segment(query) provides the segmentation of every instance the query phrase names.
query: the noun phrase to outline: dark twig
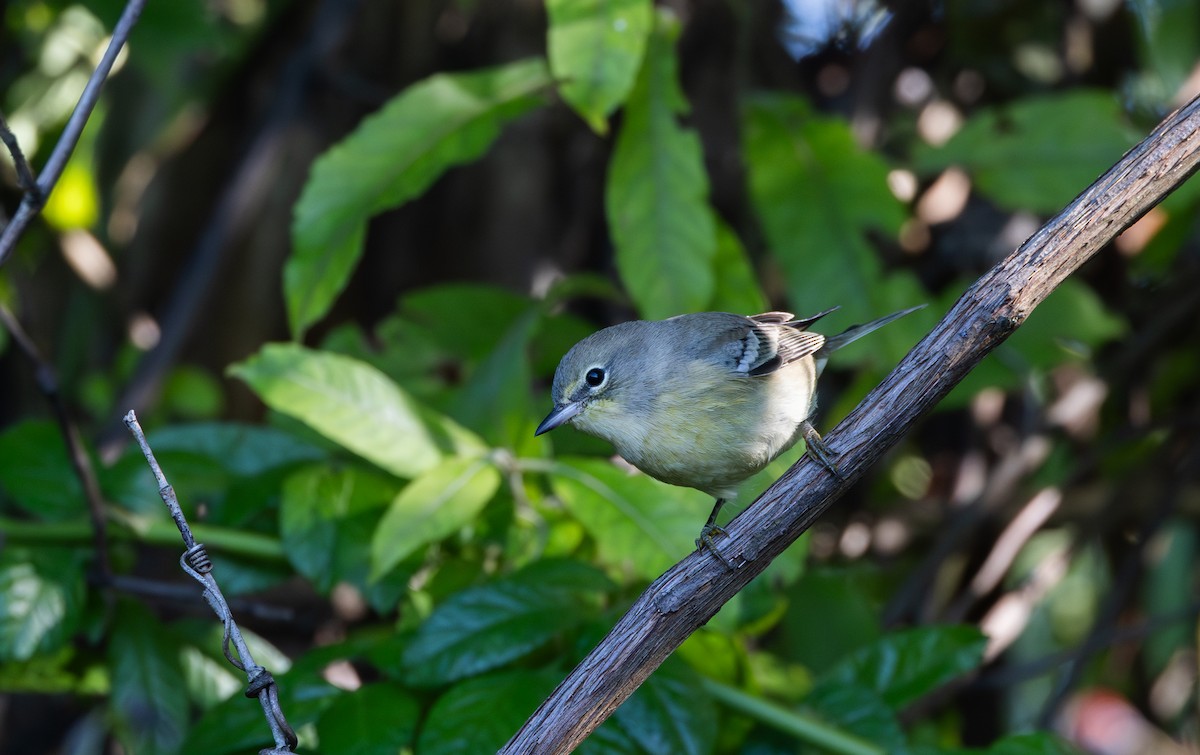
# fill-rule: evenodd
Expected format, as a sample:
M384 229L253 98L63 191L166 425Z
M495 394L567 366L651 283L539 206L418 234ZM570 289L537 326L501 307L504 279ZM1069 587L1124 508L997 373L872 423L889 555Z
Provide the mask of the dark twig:
M88 580L98 587L107 588L157 601L165 601L194 604L195 598L194 588L184 583L170 583L125 575L113 575L106 580ZM288 607L268 604L259 601L233 598L228 601L230 610L242 615L248 615L259 620L291 625L296 621L296 611Z
M826 439L837 456L843 479L836 479L813 461L803 458L727 527L728 536L716 542L723 555L739 567L731 571L708 552L694 552L653 583L611 631L545 701L503 749L503 753L568 753L613 712L679 645L755 577L822 514L988 353L1005 340L1060 283L1200 167L1200 101L1199 97L1171 115L1145 139L1012 254L971 286L940 322Z
M108 76L117 57L138 19L147 0L129 0L113 31L112 38L100 62L90 77L78 102L36 183L36 191L27 191L16 213L0 234L0 267L6 262L18 240L50 194L61 175L78 141L96 103L103 85Z
M153 454L134 412L130 411L123 419L142 451L158 484L160 496L170 512L180 532L186 549L180 560L181 568L204 587L203 597L223 623L225 632L223 651L228 661L237 668L246 672L249 683L246 695L259 699L276 745L274 749L260 751L260 755L282 755L293 752L298 742L296 735L285 719L279 704L277 686L271 674L264 668L255 663L223 595L212 574L212 565L202 544L196 542L172 488ZM232 654L229 647L231 642L238 657Z
M33 172L15 136L11 131L2 113L0 113L0 139L8 149L13 159L17 175L18 186L40 206L44 200Z
M108 578L111 573L107 544L107 524L104 499L91 460L85 449L78 427L64 401L61 394L56 374L51 365L42 358L36 346L15 317L8 309L0 305L0 323L8 331L19 348L33 366L36 384L50 404L65 442L72 467L82 486L90 517L97 570L103 578Z

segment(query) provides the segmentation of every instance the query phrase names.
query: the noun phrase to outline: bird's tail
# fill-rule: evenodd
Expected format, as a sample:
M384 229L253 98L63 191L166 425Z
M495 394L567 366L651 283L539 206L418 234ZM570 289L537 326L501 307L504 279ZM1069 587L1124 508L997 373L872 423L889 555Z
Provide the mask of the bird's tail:
M921 304L877 319L861 325L852 326L838 335L827 337L823 346L816 355L818 362L823 357L827 358L829 354L870 333L902 317L924 308L926 304Z

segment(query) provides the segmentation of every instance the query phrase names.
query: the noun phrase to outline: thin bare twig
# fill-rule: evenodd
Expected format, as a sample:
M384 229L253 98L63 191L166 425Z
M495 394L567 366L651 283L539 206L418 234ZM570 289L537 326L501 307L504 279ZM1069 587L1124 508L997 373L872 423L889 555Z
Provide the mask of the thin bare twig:
M18 186L27 194L32 196L34 201L40 206L44 200L31 167L24 154L15 135L11 131L2 113L0 113L0 139L8 149L13 159L17 177Z
M15 317L6 307L0 305L0 324L8 331L19 348L33 366L36 384L50 404L65 442L72 467L82 486L90 517L96 565L101 576L106 579L111 575L111 571L107 544L107 524L104 499L91 460L86 451L77 424L62 398L56 374L51 365L42 358L36 346Z
M1200 101L1199 97L1171 115L1135 148L1013 253L969 288L933 331L924 338L873 392L826 439L836 452L843 478L837 479L805 456L727 527L728 535L716 544L724 557L739 567L730 571L708 552L693 553L653 583L614 628L545 701L501 751L505 753L568 753L607 718L682 642L794 541L989 352L1016 330L1034 308L1076 269L1195 172L1200 163Z
M113 31L112 38L100 62L90 77L79 100L37 181L35 192L27 191L16 213L0 234L0 267L6 262L28 225L39 211L60 177L98 100L102 86L107 78L117 57L145 6L146 0L129 0Z
M284 755L293 752L298 742L296 734L286 720L280 707L277 686L271 674L264 668L255 663L236 623L228 604L212 574L212 564L202 544L196 542L172 488L157 461L134 412L126 413L124 421L142 451L159 487L160 496L178 527L186 549L180 560L180 567L204 587L203 597L223 623L225 632L223 650L228 661L237 668L245 672L249 682L247 696L258 698L274 738L276 748L259 751L263 755ZM235 647L237 658L230 651L230 642Z

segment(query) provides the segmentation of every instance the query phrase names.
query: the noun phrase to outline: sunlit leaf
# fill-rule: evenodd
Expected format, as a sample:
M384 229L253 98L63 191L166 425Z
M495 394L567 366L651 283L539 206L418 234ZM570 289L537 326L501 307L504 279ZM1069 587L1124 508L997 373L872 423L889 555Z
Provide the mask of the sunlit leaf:
M482 457L448 458L415 479L405 487L390 505L372 538L372 577L381 577L407 556L422 546L449 536L470 522L494 496L501 482L500 473L489 459Z
M398 386L373 367L343 356L309 350L294 344L268 344L256 355L229 368L230 374L245 380L269 407L300 420L324 436L398 476L413 477L435 466L445 454L482 448L482 443L456 424L421 407Z
M67 642L79 623L84 601L84 584L79 555L62 549L46 548L36 553L9 547L0 559L0 661L27 661L36 655L53 652Z
M606 190L606 207L621 278L644 318L656 319L704 309L714 292L712 263L717 244L712 213L707 203L708 183L699 136L679 124L678 118L687 112L687 104L679 85L674 45L679 33L678 23L660 15L634 88L628 100L611 163Z
M559 93L599 135L608 132L607 116L622 103L632 87L645 49L653 18L652 3L648 0L547 0L546 9L549 21L547 44L550 67L556 79L560 79Z
M487 150L505 124L536 106L540 100L538 94L552 83L543 61L535 58L487 70L460 74L437 74L407 89L362 123L351 135L317 159L296 207L292 231L294 250L284 269L284 288L291 331L298 335L323 316L346 284L361 253L368 218L382 211L400 205L425 191L448 168L474 160Z

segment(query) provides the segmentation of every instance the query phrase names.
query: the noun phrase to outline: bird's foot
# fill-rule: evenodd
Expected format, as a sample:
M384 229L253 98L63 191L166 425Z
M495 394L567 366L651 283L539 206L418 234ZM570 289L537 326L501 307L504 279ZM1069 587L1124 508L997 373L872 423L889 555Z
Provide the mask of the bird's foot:
M833 476L839 480L845 479L833 458L832 452L813 425L806 420L802 425L803 436L806 444L807 453L815 459L830 472Z
M719 559L728 569L733 570L734 566L716 547L714 540L714 535L727 535L726 530L722 527L710 522L705 525L702 529L700 535L695 542L698 550L707 550Z

